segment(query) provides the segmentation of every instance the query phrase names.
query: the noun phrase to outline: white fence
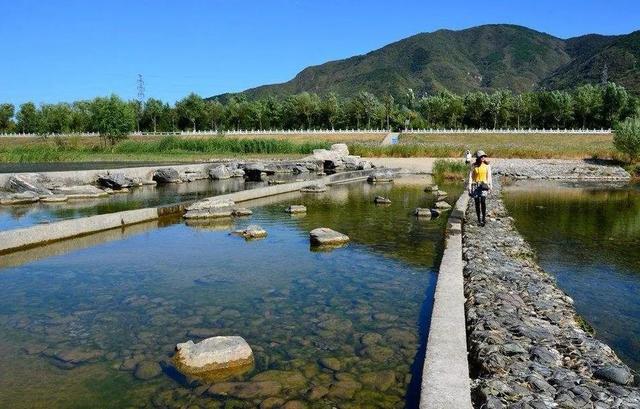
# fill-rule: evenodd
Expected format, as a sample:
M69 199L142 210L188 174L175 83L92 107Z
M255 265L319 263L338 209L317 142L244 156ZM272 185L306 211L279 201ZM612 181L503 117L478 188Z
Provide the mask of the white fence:
M309 130L300 129L296 130L276 130L239 130L219 131L213 130L191 131L165 132L134 132L129 135L134 136L166 136L170 135L181 136L241 135L316 135L339 134L386 134L390 132L389 130L377 129L369 129L359 130L355 129L337 130L332 130L328 129L320 130L315 129ZM611 129L408 129L401 132L408 134L600 134L604 135L613 133ZM0 137L45 137L68 136L97 137L100 135L94 132L86 133L50 134L13 133L11 134L0 134Z
M411 129L402 131L402 133L413 134L612 134L612 129L519 129L513 128L515 129Z

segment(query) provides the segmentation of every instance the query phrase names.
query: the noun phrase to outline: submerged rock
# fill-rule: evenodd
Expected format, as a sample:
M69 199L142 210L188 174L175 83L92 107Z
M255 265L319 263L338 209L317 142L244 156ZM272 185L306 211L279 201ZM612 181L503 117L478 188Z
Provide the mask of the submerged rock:
M376 196L374 199L374 203L379 204L391 204L391 200L388 198L381 196Z
M252 239L263 238L267 236L267 232L261 226L257 225L251 225L243 229L239 230L235 230L232 234L238 235L248 240Z
M134 376L138 379L144 380L148 380L154 378L162 374L162 368L157 362L153 361L142 361L137 364L134 372Z
M177 344L176 349L177 351L173 359L177 369L182 373L186 375L190 375L216 378L216 376L231 372L236 373L241 373L250 369L253 365L254 360L251 348L243 338L238 336L218 336L205 339L197 344L190 340L184 343Z
M153 180L160 184L167 183L178 183L182 182L182 180L179 173L176 169L172 168L160 168L155 171L152 180Z
M326 192L328 188L324 185L320 184L311 184L300 189L300 192L309 193L319 193Z
M306 206L302 205L289 205L285 210L286 212L291 214L298 213L305 213L308 211L307 210Z
M434 206L436 209L445 210L451 209L452 206L448 203L444 201L437 201Z
M310 232L310 240L312 245L339 245L347 243L350 239L347 235L328 228L316 228Z

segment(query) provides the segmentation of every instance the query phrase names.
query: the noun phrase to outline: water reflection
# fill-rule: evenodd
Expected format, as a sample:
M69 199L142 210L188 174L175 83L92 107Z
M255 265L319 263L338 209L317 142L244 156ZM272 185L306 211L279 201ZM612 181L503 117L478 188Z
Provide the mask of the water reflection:
M556 276L560 287L575 300L577 310L596 328L597 336L614 348L621 358L637 370L640 370L640 267L640 191L637 186L587 186L547 183L543 185L521 182L505 189L504 199L508 209L515 219L517 228L532 245L538 254L541 266Z
M103 407L222 407L253 408L265 401L301 400L311 407L394 407L415 406L415 382L411 384L422 333L430 313L435 277L434 267L446 218L424 223L412 217L412 208L429 205L434 198L421 190L425 185L391 187L360 184L332 187L338 199L334 202L329 195L306 195L271 198L259 208L254 202L252 218L193 226L173 222L154 230L141 229L130 236L0 270L0 369L13 376L0 378L0 407L88 407L99 401ZM194 387L164 373L154 373L146 380L135 368L156 364L170 357L176 343L211 335L242 335L254 349L257 368L239 379L230 396L217 395L226 385ZM324 225L351 235L352 242L345 248L319 253L309 251L308 230ZM267 239L248 242L227 232L257 222L269 232ZM307 205L307 216L292 218L283 209L294 202ZM392 206L379 208L371 202L377 193L392 198Z

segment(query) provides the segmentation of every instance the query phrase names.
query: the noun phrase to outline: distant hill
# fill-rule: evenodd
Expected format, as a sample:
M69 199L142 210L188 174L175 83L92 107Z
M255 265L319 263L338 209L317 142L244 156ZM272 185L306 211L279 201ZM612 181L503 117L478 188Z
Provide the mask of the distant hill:
M322 94L332 92L345 96L353 95L362 90L380 95L387 92L397 95L411 87L417 95L436 92L445 89L458 93L477 90L490 91L506 88L516 92L545 88L566 88L589 82L599 82L606 62L609 80L617 82L636 94L640 94L640 31L619 36L588 35L565 40L524 27L512 25L486 25L458 31L446 30L418 34L388 45L366 54L309 67L303 70L288 82L249 89L242 93L251 99L271 95L287 95L308 91ZM217 97L225 98L234 94L224 94Z

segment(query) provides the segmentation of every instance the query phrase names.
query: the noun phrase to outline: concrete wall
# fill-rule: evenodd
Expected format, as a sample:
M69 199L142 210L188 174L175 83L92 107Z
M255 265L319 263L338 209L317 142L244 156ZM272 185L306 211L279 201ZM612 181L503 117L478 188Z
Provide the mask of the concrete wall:
M462 250L462 224L469 196L463 193L456 203L448 220L446 243L438 275L431 321L427 342L421 389L420 409L472 409L469 372L467 352Z

